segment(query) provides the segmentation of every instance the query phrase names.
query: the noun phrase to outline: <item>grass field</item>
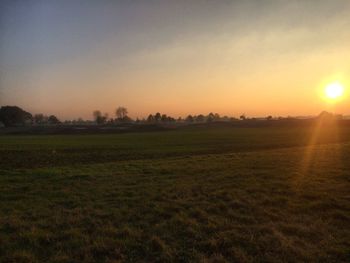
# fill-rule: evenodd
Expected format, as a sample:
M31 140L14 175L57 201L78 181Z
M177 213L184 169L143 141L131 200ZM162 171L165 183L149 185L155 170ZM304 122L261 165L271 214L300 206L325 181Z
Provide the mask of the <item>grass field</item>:
M350 262L350 128L323 127L319 128L240 128L218 127L198 128L192 127L172 131L99 135L6 136L0 136L0 262L235 262Z

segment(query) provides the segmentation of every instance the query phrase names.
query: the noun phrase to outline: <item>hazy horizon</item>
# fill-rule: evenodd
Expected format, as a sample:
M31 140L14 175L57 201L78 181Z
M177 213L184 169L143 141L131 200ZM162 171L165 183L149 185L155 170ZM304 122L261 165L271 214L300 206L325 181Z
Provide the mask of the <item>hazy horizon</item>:
M244 113L248 116L297 116L316 115L325 110L350 116L349 81L350 69L350 2L345 0L327 1L257 1L127 1L0 1L0 105L17 105L33 113L55 114L62 119L92 118L92 111L97 109L112 115L118 106L127 106L131 117L145 117L151 113L160 112L177 117L189 114L207 114L215 111L222 115L237 116ZM322 94L325 86L333 81L340 82L346 87L343 98L334 102L325 99Z

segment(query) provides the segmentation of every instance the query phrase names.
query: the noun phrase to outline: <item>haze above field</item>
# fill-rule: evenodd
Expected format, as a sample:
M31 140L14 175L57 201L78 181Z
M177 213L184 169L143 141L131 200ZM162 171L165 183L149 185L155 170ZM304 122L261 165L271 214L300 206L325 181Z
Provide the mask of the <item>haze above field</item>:
M324 86L335 81L340 82L349 91L350 81L346 76L350 76L350 2L346 0L292 1L101 1L65 1L0 1L0 105L18 105L33 113L44 112L55 114L62 118L92 118L91 112L96 109L112 114L116 106L123 105L128 108L131 117L138 117L159 111L175 116L213 112L230 115L248 114L257 116L278 115L314 115L324 110L350 115L348 91L341 100L331 103L321 96Z

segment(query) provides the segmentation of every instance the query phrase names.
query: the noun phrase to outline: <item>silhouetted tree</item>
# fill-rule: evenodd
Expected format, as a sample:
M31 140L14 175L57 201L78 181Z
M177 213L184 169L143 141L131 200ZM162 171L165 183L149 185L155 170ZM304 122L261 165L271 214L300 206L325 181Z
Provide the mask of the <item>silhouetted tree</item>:
M24 125L27 123L31 123L32 121L32 114L29 113L16 106L4 106L0 108L0 122L1 122L6 126L11 126Z
M166 114L162 114L161 119L162 122L168 122L168 118Z
M125 116L122 120L122 122L126 123L130 123L134 122L133 119L129 118L131 117Z
M102 116L102 115L101 111L97 110L96 109L93 113L94 119L95 120L97 124L101 124L105 123L107 118L106 116Z
M245 114L242 114L240 117L241 120L246 120L246 118Z
M220 119L220 115L217 113L215 113L214 116L214 121L219 121Z
M270 114L267 118L266 116L266 120L272 120L273 118Z
M168 122L175 122L176 120L172 117L168 116L167 119Z
M101 111L97 110L96 109L93 113L93 116L96 121L97 119L98 118L102 116L102 115Z
M161 120L161 114L158 112L157 112L154 117L156 122L160 122Z
M320 120L325 121L332 121L339 120L343 119L343 116L339 114L336 114L325 111L324 111L320 113L317 118Z
M197 116L196 116L195 120L197 121L195 122L205 122L205 116L201 114Z
M185 121L189 123L193 123L194 121L194 117L193 119L192 115L188 115L185 120Z
M116 110L116 115L119 120L122 120L127 116L128 112L127 108L123 107L118 107Z
M151 114L150 114L147 119L147 122L152 123L156 122L155 121L155 119L153 115Z
M334 114L326 111L322 111L318 116L319 119L332 119L334 115L332 115Z
M38 113L40 114L35 114L33 118L34 119L34 123L36 124L40 124L44 123L45 117L42 113Z
M52 115L48 117L48 123L51 124L57 124L61 123L60 120L54 115Z
M211 122L214 121L215 115L213 113L209 113L207 117L207 122Z

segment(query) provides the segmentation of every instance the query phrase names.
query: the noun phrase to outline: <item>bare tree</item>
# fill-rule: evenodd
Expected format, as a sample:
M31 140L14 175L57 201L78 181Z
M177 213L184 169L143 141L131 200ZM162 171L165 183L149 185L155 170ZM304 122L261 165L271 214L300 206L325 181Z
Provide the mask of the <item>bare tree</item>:
M101 111L97 110L96 109L93 113L93 116L96 121L99 117L103 116L102 115Z
M102 116L102 115L101 111L97 110L96 109L93 113L94 119L95 120L97 124L101 124L105 123L108 116Z
M128 112L127 108L123 107L118 107L116 110L116 115L118 119L122 120L126 118L128 113Z

